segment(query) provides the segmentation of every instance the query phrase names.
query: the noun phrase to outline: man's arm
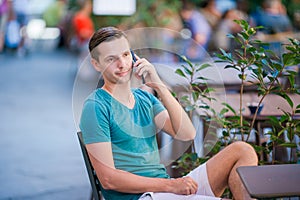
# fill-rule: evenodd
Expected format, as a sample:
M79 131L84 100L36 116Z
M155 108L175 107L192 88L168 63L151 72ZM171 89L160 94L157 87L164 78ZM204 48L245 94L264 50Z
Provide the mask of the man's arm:
M139 76L144 75L146 80L146 85L154 89L157 93L165 107L166 107L167 111L162 112L155 117L155 121L159 129L161 129L175 138L181 140L186 141L194 139L195 135L196 135L196 131L190 119L187 114L165 85L160 79L153 65L145 59L138 59L135 64L137 68L136 72L137 72Z
M116 169L113 162L111 146L111 142L102 142L100 143L87 144L86 146L90 159L100 181L103 188L105 189L128 193L142 193L150 191L153 192L167 192L179 194L195 194L197 190L197 183L190 178L189 177L174 179L156 178L152 178L140 176L124 171Z

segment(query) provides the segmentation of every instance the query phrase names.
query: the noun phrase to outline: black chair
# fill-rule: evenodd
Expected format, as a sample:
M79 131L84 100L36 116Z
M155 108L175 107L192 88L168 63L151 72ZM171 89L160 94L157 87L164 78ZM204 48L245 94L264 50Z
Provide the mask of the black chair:
M81 132L77 132L77 134L82 152L88 174L92 189L91 200L99 200L103 199L100 188L100 182L93 167L89 158L88 153L83 141L82 134Z

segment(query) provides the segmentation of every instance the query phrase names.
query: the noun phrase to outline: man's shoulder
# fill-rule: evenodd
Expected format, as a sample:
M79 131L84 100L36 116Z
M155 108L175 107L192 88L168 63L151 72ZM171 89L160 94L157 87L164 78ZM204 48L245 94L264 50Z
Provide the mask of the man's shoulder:
M87 98L88 99L96 99L104 97L102 96L105 95L105 91L103 89L99 88L97 89L95 89L95 90L91 92Z
M85 103L91 103L102 104L106 102L106 101L110 99L110 95L108 95L108 93L101 89L97 89L95 90L91 93L90 93L88 97L86 98Z
M139 98L146 99L150 99L154 96L149 92L139 88L134 89L132 90L136 97L137 96Z

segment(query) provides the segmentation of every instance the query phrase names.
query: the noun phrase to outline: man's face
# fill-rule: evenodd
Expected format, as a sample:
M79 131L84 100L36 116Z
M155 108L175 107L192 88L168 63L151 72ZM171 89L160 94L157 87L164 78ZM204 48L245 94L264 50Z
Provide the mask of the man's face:
M122 83L127 82L130 80L132 69L132 58L131 56L129 43L125 37L121 37L121 38L113 40L108 42L104 42L97 46L96 49L99 53L98 62L98 68L102 73L104 80L114 83Z

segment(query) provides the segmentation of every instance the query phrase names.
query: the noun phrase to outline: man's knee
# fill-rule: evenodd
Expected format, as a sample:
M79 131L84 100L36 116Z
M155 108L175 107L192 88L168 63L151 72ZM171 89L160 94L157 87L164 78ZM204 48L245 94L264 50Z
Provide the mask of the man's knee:
M256 163L258 162L258 160L257 155L253 147L249 144L245 142L241 141L238 141L233 143L230 145L232 149L233 147L234 152L238 152L239 156L242 157L246 157L248 159L252 159L250 160Z

